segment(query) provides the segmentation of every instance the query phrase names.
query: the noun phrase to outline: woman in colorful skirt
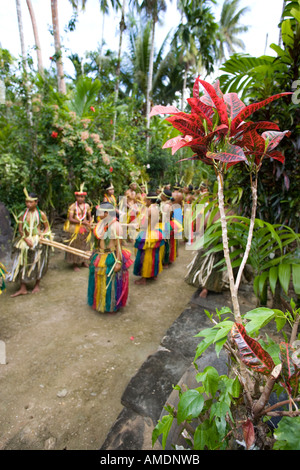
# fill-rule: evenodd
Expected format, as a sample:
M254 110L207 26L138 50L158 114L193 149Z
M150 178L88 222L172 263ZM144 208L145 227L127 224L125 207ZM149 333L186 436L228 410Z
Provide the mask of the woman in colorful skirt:
M108 203L102 203L97 209L97 219L99 216L99 221L94 229L95 247L90 261L88 287L88 304L95 310L102 313L113 313L127 305L129 290L129 267L133 264L130 251L126 249L122 246L122 228L120 224L117 220L115 210L112 204Z
M134 266L134 275L141 277L137 280L134 283L140 285L146 283L147 279L156 279L158 275L163 269L163 263L165 243L163 232L159 225L159 208L156 202L157 198L157 194L151 192L147 194L146 203L147 215L141 225L141 231L137 236L135 241L136 255Z

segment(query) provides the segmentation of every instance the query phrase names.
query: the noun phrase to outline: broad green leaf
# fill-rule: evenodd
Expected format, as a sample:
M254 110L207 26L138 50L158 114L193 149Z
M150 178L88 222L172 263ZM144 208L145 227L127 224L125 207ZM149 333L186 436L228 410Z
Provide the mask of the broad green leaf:
M197 374L196 377L197 382L202 382L205 388L205 393L214 397L218 389L219 383L219 376L218 372L214 367L210 366L209 366L205 368L203 372Z
M219 447L220 440L219 437L218 432L215 421L209 422L209 420L206 420L198 426L195 431L194 438L194 450L203 450L207 449L209 450L213 450Z
M282 29L282 38L283 42L285 45L285 47L291 47L294 43L294 34L291 26L291 22L290 19L287 19L282 22L281 31Z
M299 24L300 22L300 9L292 8L291 11L291 13L298 22Z
M275 313L274 310L267 308L263 307L259 307L248 312L243 317L250 321L246 324L246 330L249 335L250 335L258 331L266 325L275 317Z
M180 400L178 405L177 420L179 424L188 419L189 418L194 418L198 417L202 410L204 405L204 396L195 389L191 389L183 393Z
M229 413L231 416L230 406L224 401L216 401L218 402L214 402L211 408L210 413L210 419L212 419L215 417L221 418L223 417L225 418L227 413Z
M169 414L170 415L163 416L161 421L159 420L156 426L153 431L152 436L152 446L154 445L157 439L160 434L163 434L162 441L162 445L163 449L165 449L166 443L167 438L173 422L174 418L173 416Z
M276 283L277 285L278 273L278 267L276 266L272 267L271 267L269 271L269 283L271 290L273 294L275 293Z
M216 342L222 339L224 339L225 336L226 338L229 332L230 332L232 327L234 323L233 321L224 321L214 327L217 329L219 329L215 337L214 342Z
M300 295L300 265L292 264L292 274L293 286L296 294L299 295Z
M260 276L258 286L258 290L259 294L262 294L267 280L268 278L269 273L267 272L263 272Z
M285 293L288 294L289 282L290 284L291 276L291 265L289 264L280 264L278 267L278 275L279 281Z
M299 440L300 432L300 416L292 417L284 416L280 421L277 428L274 432L274 436L276 441L273 447L274 450L300 450L300 438Z

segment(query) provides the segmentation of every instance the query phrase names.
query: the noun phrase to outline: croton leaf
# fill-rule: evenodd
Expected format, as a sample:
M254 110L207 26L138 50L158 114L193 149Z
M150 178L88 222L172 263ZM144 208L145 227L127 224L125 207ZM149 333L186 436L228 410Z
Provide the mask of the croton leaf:
M200 97L199 92L199 76L195 81L193 87L193 97L199 100Z
M247 161L247 159L241 147L235 145L227 144L223 152L207 152L206 156L209 158L222 161L226 163L237 163L243 161Z
M250 121L248 122L244 122L239 125L234 131L231 131L231 136L236 135L237 137L241 135L245 132L247 131L258 130L268 129L269 130L280 130L277 124L276 124L272 122L264 121L254 122Z
M210 107L201 102L199 99L195 98L188 98L187 101L191 107L192 113L195 113L199 115L204 119L206 120L209 128L212 128L213 124L212 119L214 114L214 110Z
M176 137L167 141L163 146L163 148L167 148L171 147L172 149L172 155L174 155L176 151L184 146L189 145L190 142L193 141L193 137L188 135L184 136L186 137L178 136Z
M219 115L220 121L223 124L228 125L228 117L227 112L226 105L222 97L219 96L217 91L216 90L212 85L205 81L198 79L199 81L202 85L209 95ZM203 101L205 97L201 97L201 101Z
M284 92L286 93L282 93L274 95L260 102L251 104L247 106L239 112L239 114L233 119L231 127L232 131L236 129L238 125L252 114L259 109L265 106L271 102L284 96L290 95L293 93L291 92Z
M280 348L280 352L279 356L282 364L282 368L281 375L284 381L286 388L290 395L295 396L298 391L298 386L300 373L300 369L298 367L293 361L292 356L296 350L289 344L282 341L279 346Z
M243 362L252 369L265 375L269 375L272 371L275 366L272 358L262 347L259 342L247 335L245 327L239 323L235 323L231 330L231 336L233 340L237 346L240 357Z
M272 152L267 154L266 156L272 158L281 162L282 163L284 163L285 159L285 156L280 152L275 150L275 151Z
M265 150L266 143L262 136L261 135L257 133L255 129L245 131L242 136L237 142L240 146L248 150L248 151L259 152L264 152Z
M184 135L190 135L195 138L204 135L205 131L201 120L199 116L195 114L192 115L182 112L167 118L166 121L170 122L173 126L175 128L180 131Z
M241 110L245 108L245 104L239 99L237 93L228 93L224 95L224 100L227 106L227 112L228 116L232 119L236 117L239 113Z
M167 106L157 105L152 108L150 113L149 116L150 117L151 117L158 114L176 114L180 112L176 107L172 106Z
M210 107L214 107L216 106L212 96L211 96L209 91L205 89L204 93L200 98L201 101L205 104ZM223 100L223 92L221 91L220 84L219 80L216 80L211 86L214 90L217 96L222 100ZM201 82L200 77L198 77L198 80L200 84Z
M262 136L266 141L268 138L268 143L267 150L270 151L274 149L279 144L283 137L288 136L290 135L290 131L285 131L281 132L275 131L267 131L262 134Z

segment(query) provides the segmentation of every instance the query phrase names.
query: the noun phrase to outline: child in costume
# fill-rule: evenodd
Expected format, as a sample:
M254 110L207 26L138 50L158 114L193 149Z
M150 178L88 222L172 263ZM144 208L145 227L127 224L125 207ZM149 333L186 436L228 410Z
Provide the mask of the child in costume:
M134 275L142 277L140 279L135 281L135 284L145 284L148 278L156 279L163 268L162 262L164 254L164 246L165 244L163 232L159 225L159 208L156 203L157 197L156 193L151 192L147 194L146 202L147 212L145 219L141 223L141 231L137 236L135 242L135 247L137 250L134 266Z
M12 297L27 294L27 284L33 280L35 283L32 293L37 293L40 289L40 281L47 271L49 258L49 247L40 243L42 237L51 239L52 237L47 217L38 207L38 196L34 193L29 193L24 189L26 200L26 209L18 216L18 236L15 243L15 252L13 260L12 267L8 280L13 282L17 280L20 282L20 288Z
M178 256L178 240L182 233L182 224L178 221L174 219L173 201L174 202L171 191L165 188L160 195L159 198L161 202L162 222L163 229L165 236L165 249L163 263L163 267L166 268L174 262Z
M95 244L95 248L92 255L89 268L88 293L88 304L95 310L99 312L116 312L120 308L126 306L128 300L129 286L129 267L133 264L130 251L122 247L122 228L116 217L116 213L112 204L106 202L101 204L97 209L97 217L100 219L94 230Z
M68 243L73 247L82 251L89 251L90 249L89 243L92 235L91 224L92 221L91 208L89 204L84 201L87 194L83 189L83 185L81 185L80 190L75 192L76 201L68 208L68 218L64 225L64 230L72 235ZM78 271L80 265L88 267L84 258L74 254L67 252L65 258L68 263L72 264L75 271Z
M113 205L116 212L117 217L119 217L119 213L118 204L116 198L114 194L114 187L112 183L110 183L105 189L106 191L104 195L103 202L107 202Z

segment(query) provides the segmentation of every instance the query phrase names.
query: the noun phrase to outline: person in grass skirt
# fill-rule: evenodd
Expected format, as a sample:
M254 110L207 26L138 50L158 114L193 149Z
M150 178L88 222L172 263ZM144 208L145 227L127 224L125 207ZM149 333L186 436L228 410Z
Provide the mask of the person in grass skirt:
M49 223L46 215L38 206L38 196L34 193L29 193L24 187L26 209L24 209L17 219L18 221L18 234L14 246L14 253L11 271L6 280L20 283L20 287L18 291L11 296L16 297L20 295L24 295L28 293L28 284L34 282L32 293L36 293L40 291L40 281L47 271L49 259L49 247L40 243L42 237L52 239Z
M88 286L88 305L98 312L105 313L115 313L122 307L127 305L129 290L129 268L133 263L131 256L131 252L123 246L123 236L121 224L118 222L114 206L108 202L103 202L97 209L97 218L98 222L94 229L94 234L95 246L90 260Z
M90 245L92 233L92 227L91 229L92 220L91 207L85 200L87 193L83 188L84 185L81 185L80 190L74 192L76 201L69 206L67 219L64 225L64 230L70 234L70 239L66 241L74 248L84 251L90 251ZM80 256L67 252L65 256L66 263L72 264L74 271L79 271L80 266L88 267L86 259Z

